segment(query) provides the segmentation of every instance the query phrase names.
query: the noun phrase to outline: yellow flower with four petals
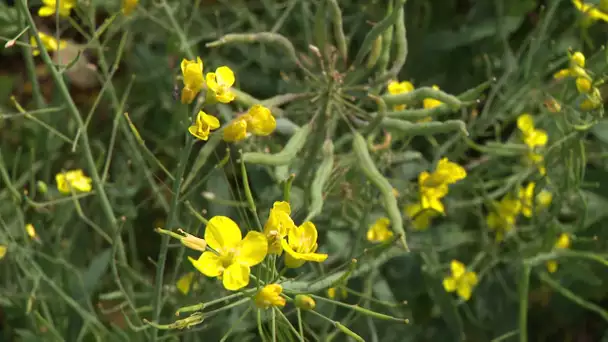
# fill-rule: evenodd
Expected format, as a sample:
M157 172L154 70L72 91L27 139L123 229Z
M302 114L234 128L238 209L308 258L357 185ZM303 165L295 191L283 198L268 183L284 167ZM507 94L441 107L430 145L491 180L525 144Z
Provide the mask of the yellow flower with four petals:
M247 137L247 133L251 133L260 136L266 136L271 134L276 128L276 120L269 109L260 104L253 105L247 113L236 118L224 129L223 139L227 142L237 142L243 140Z
M285 265L289 268L297 268L303 265L306 261L317 262L322 262L326 260L328 256L327 254L323 254L315 253L318 247L317 240L318 234L315 225L309 221L305 221L302 225L293 228L288 232L287 239L281 239L282 249L286 252L285 261Z
M199 111L196 118L196 122L188 128L188 131L194 136L199 139L204 141L208 140L209 135L212 130L217 130L220 126L220 122L215 116L209 115L202 111Z
M183 59L180 66L182 72L184 87L181 94L181 102L185 104L189 104L193 102L193 101L200 92L203 87L204 82L203 73L203 62L198 56L196 60L191 60Z
M281 242L288 234L293 229L295 229L295 224L290 216L291 210L289 203L284 201L278 201L274 203L269 215L268 219L264 227L264 233L268 240L268 253L281 255L283 251Z
M235 94L229 89L234 85L235 81L235 76L233 72L228 66L222 66L217 68L215 72L210 72L206 74L206 80L207 86L213 98L219 102L224 103L229 103L235 99Z
M52 36L46 34L42 32L38 32L40 39L46 50L50 52L55 51L61 50L67 46L67 42L63 40L58 41ZM36 39L32 36L30 39L30 44L32 48L32 54L37 57L40 53Z
M92 179L84 175L83 170L79 169L75 170L72 170L56 174L56 179L57 187L60 192L64 194L70 194L72 189L76 192L90 192L92 189Z
M456 292L462 299L466 301L470 299L474 287L478 282L477 276L475 272L467 271L465 265L461 262L457 260L452 260L450 264L451 275L443 279L443 287L448 292Z
M394 80L390 82L389 83L387 89L389 94L394 95L406 93L410 92L414 90L414 86L411 82L407 81L397 82L399 81ZM394 111L400 111L405 109L406 105L402 104L400 105L395 105L393 108Z

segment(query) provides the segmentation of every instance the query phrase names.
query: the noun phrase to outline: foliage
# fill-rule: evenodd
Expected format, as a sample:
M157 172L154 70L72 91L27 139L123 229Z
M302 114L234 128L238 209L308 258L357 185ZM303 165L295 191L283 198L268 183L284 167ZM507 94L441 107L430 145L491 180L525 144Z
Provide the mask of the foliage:
M0 35L4 42L0 80L0 337L9 340L101 340L122 341L198 340L541 341L564 339L599 341L608 338L607 277L606 189L608 134L602 95L608 60L604 45L608 7L605 1L486 1L372 0L200 1L17 1L0 4Z

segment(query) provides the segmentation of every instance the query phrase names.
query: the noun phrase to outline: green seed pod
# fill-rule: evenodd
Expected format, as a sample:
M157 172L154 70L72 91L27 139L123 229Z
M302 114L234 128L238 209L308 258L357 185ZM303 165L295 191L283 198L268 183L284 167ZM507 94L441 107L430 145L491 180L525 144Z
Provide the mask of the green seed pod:
M302 149L311 130L311 125L308 124L301 127L289 140L281 152L273 154L254 152L245 152L242 157L244 162L249 163L273 166L278 166L291 164L295 158L298 152Z
M357 132L355 132L353 138L353 150L357 159L359 162L359 166L366 177L381 193L382 197L388 217L391 222L392 229L395 233L400 235L401 242L406 250L409 250L405 237L405 232L400 211L398 207L397 201L393 193L393 188L387 179L379 171L369 153L368 147L365 138Z
M380 123L381 127L394 130L400 133L411 136L420 135L429 135L459 131L468 137L468 133L465 122L459 120L448 120L444 122L437 122L437 121L418 123L414 123L397 119L386 118Z
M310 195L311 199L308 216L306 217L305 221L310 221L320 213L322 209L324 201L323 196L323 189L330 177L334 162L334 147L331 140L326 140L323 146L322 152L323 154L323 159L316 172L310 187Z
M314 299L307 295L306 295L299 294L295 296L295 304L297 308L304 310L313 310L316 306Z
M382 47L382 51L379 59L377 64L377 68L378 72L382 74L386 71L390 59L391 53L393 46L392 42L393 38L394 27L395 26L391 25L383 32L382 37L383 44ZM387 15L391 15L393 11L392 5L392 1L389 1L387 8Z
M369 70L370 69L374 68L377 63L382 52L382 48L383 44L382 40L382 36L379 36L374 42L371 49L366 66Z
M394 41L393 45L395 50L395 59L390 69L385 73L378 77L375 83L383 83L388 80L395 78L403 67L407 59L408 51L404 12L403 6L396 10L399 12L396 24L395 23Z
M338 50L339 51L344 62L346 63L348 56L348 51L347 44L343 28L343 24L342 13L338 4L337 0L328 0L329 8L332 19L333 28L334 36Z
M296 65L300 65L294 46L286 37L280 34L271 32L258 32L260 33L244 34L227 34L221 37L217 40L206 44L206 47L215 47L227 44L236 43L266 43L275 44L284 49L288 56Z

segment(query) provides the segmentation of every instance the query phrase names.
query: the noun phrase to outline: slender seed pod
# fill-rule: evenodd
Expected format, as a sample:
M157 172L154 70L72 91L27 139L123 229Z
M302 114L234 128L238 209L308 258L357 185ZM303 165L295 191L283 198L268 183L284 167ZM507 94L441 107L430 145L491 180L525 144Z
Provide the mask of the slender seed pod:
M323 196L323 190L330 177L333 168L334 160L334 147L331 140L326 140L323 146L322 153L323 157L322 161L317 170L310 186L310 195L311 199L308 216L306 217L305 221L309 221L321 213L324 201Z
M405 232L403 225L401 214L398 207L397 201L393 192L393 188L387 179L379 171L369 153L368 147L365 138L359 133L355 131L353 138L353 150L358 161L359 166L366 177L373 185L377 187L381 194L392 228L395 233L400 235L400 239L405 249L409 250L405 237Z
M381 123L381 127L394 130L400 133L411 136L420 135L429 135L459 131L466 136L468 136L466 125L462 120L448 120L444 122L438 122L436 121L432 122L414 123L397 119L385 118Z
M238 43L269 43L278 45L286 51L288 56L296 65L300 65L299 59L297 57L296 50L291 42L284 36L280 34L269 32L258 32L260 33L246 34L227 34L221 37L217 40L206 44L206 47L215 47L227 44Z
M394 25L392 25L383 32L382 37L383 45L381 54L377 64L377 69L379 74L383 74L386 70L389 63L393 46L392 41L393 39ZM394 10L392 5L393 1L389 1L387 8L387 15L391 15Z
M421 87L410 92L393 95L383 95L382 97L388 106L403 104L410 104L421 101L426 98L432 98L440 101L450 107L459 108L463 106L463 102L457 97L438 89L434 89L430 87Z
M394 41L393 45L395 50L395 58L391 67L387 72L378 77L375 83L382 83L386 81L397 77L398 74L405 64L407 59L408 51L408 47L405 22L404 7L402 6L396 10L399 12L396 24L395 23Z
M376 65L378 61L382 51L383 42L382 41L382 36L379 36L374 42L371 49L366 65L367 69L373 69Z
M280 152L273 154L254 152L247 152L242 155L243 161L247 163L275 166L287 165L293 162L298 152L302 149L311 130L311 125L308 124L301 127L289 140L285 146Z
M338 51L339 51L345 64L347 62L348 54L348 50L345 35L343 28L343 24L342 13L337 1L338 0L329 0L329 9L331 14L333 27L333 31Z

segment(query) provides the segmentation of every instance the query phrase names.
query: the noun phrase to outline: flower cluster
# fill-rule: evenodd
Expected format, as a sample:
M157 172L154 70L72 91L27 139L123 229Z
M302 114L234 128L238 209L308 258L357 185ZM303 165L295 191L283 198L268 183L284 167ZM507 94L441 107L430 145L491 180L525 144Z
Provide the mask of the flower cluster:
M562 233L558 238L553 247L554 250L567 249L570 247L571 243L570 238L568 234ZM558 268L558 264L557 261L553 260L549 260L546 264L547 270L551 273L552 273L556 272Z
M251 107L248 112L240 116L227 125L223 133L223 137L226 142L237 142L243 140L247 137L247 133L251 133L258 136L268 136L276 129L276 121L270 110L263 106L258 104Z
M57 187L60 193L66 194L70 194L72 190L76 192L90 192L92 189L92 179L84 175L83 170L79 169L75 170L72 170L56 174L56 179Z
M221 279L224 287L229 290L236 291L248 285L252 267L261 263L268 254L281 254L286 251L285 264L287 268L296 268L302 266L306 261L321 262L326 261L327 254L315 253L318 247L317 240L317 231L315 225L308 221L297 227L290 216L290 205L286 202L276 202L271 210L263 233L250 230L243 239L240 227L230 218L223 216L215 216L208 221L205 231L203 240L186 233L185 237L178 236L185 245L198 250L204 249L205 245L200 241L205 241L209 251L204 251L198 259L189 258L194 267L207 277L217 277ZM276 304L276 300L269 300L271 294L277 292L277 288L273 287L260 294L260 301L265 301ZM172 235L163 230L159 231Z
M597 87L593 85L593 80L588 71L585 69L586 59L582 52L577 51L572 53L569 52L569 67L560 70L554 74L554 79L574 78L577 91L583 97L579 104L579 108L584 111L591 111L598 108L602 105L602 99L600 91Z
M517 218L520 214L527 218L531 218L534 214L549 207L552 201L552 194L545 190L541 190L538 194L535 195L536 183L531 182L525 187L518 189L518 197L508 194L499 201L493 203L491 211L485 219L489 229L495 231L496 237L496 241L502 241L505 235L512 231L515 225Z
M445 214L445 208L441 199L447 195L449 190L449 185L458 182L466 177L466 170L461 166L455 163L451 162L446 158L442 158L437 165L436 170L432 173L425 171L421 173L418 178L419 192L419 199L417 203L407 205L405 209L405 214L413 220L413 227L418 230L422 230L428 228L433 218L439 215Z
M537 151L545 147L548 141L548 134L543 130L535 128L534 120L531 115L524 113L517 118L517 125L522 135L522 140L529 148L526 158L527 162L536 166L542 176L546 175L546 169L544 165L544 156Z
M457 260L452 260L450 264L451 275L443 279L443 287L448 292L456 292L462 299L466 301L470 299L474 287L478 282L477 274L474 272L468 271L463 263Z

